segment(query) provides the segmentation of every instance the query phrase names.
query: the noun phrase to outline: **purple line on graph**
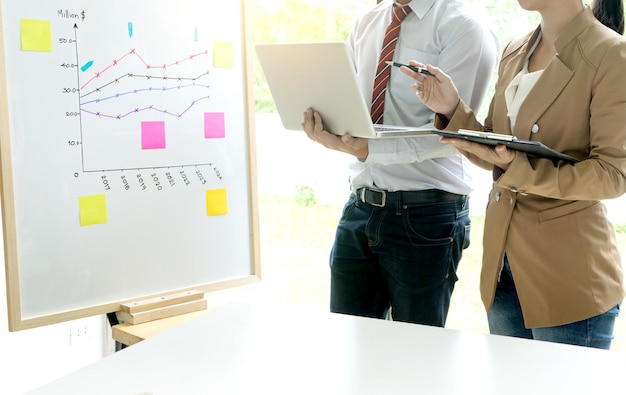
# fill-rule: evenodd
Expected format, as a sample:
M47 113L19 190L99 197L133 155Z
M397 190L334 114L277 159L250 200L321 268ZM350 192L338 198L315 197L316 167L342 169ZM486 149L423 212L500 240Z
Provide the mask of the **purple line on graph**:
M90 111L83 108L82 112L94 115L95 116L103 118L118 119L122 119L132 114L136 114L145 111L154 111L168 115L180 118L181 117L198 102L200 101L209 99L209 96L204 96L192 101L184 110L178 113L173 112L166 109L157 108L152 105L147 107L137 108L130 110L124 113L116 114L108 114L102 113L98 111Z

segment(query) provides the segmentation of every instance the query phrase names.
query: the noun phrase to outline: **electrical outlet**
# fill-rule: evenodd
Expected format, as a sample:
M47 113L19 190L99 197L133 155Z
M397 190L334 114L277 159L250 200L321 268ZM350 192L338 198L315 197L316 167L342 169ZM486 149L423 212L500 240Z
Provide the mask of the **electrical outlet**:
M70 344L73 345L82 342L87 339L91 336L91 330L87 326L83 325L75 326L70 328Z

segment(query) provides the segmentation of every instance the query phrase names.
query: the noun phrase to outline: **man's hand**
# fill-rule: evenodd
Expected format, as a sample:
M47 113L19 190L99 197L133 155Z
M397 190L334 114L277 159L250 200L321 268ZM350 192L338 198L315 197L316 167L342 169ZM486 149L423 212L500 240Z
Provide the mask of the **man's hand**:
M326 148L346 153L353 155L362 160L368 157L368 139L355 138L346 134L342 136L338 136L329 132L324 130L321 115L317 112L309 108L304 114L304 121L302 124L302 128L310 139L322 145Z

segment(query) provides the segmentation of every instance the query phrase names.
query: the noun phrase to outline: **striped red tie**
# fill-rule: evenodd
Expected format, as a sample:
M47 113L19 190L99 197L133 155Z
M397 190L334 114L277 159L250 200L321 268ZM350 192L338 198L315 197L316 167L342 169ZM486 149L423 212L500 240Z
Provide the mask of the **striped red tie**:
M392 15L391 22L386 31L377 68L373 91L371 111L371 116L374 123L383 123L384 103L385 93L390 74L390 67L386 62L392 60L394 50L397 42L400 29L400 25L403 19L411 12L411 8L407 6L401 7L394 3L392 9Z

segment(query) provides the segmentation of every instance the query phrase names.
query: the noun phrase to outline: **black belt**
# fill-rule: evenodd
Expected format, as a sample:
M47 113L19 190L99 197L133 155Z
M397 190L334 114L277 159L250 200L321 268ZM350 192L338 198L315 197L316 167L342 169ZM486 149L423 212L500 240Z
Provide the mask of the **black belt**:
M416 191L405 191L389 192L384 190L380 190L372 188L360 188L356 190L356 198L360 201L378 207L383 207L387 204L391 204L395 203L402 204L428 204L446 202L453 202L465 198L465 195L456 194L436 189Z

